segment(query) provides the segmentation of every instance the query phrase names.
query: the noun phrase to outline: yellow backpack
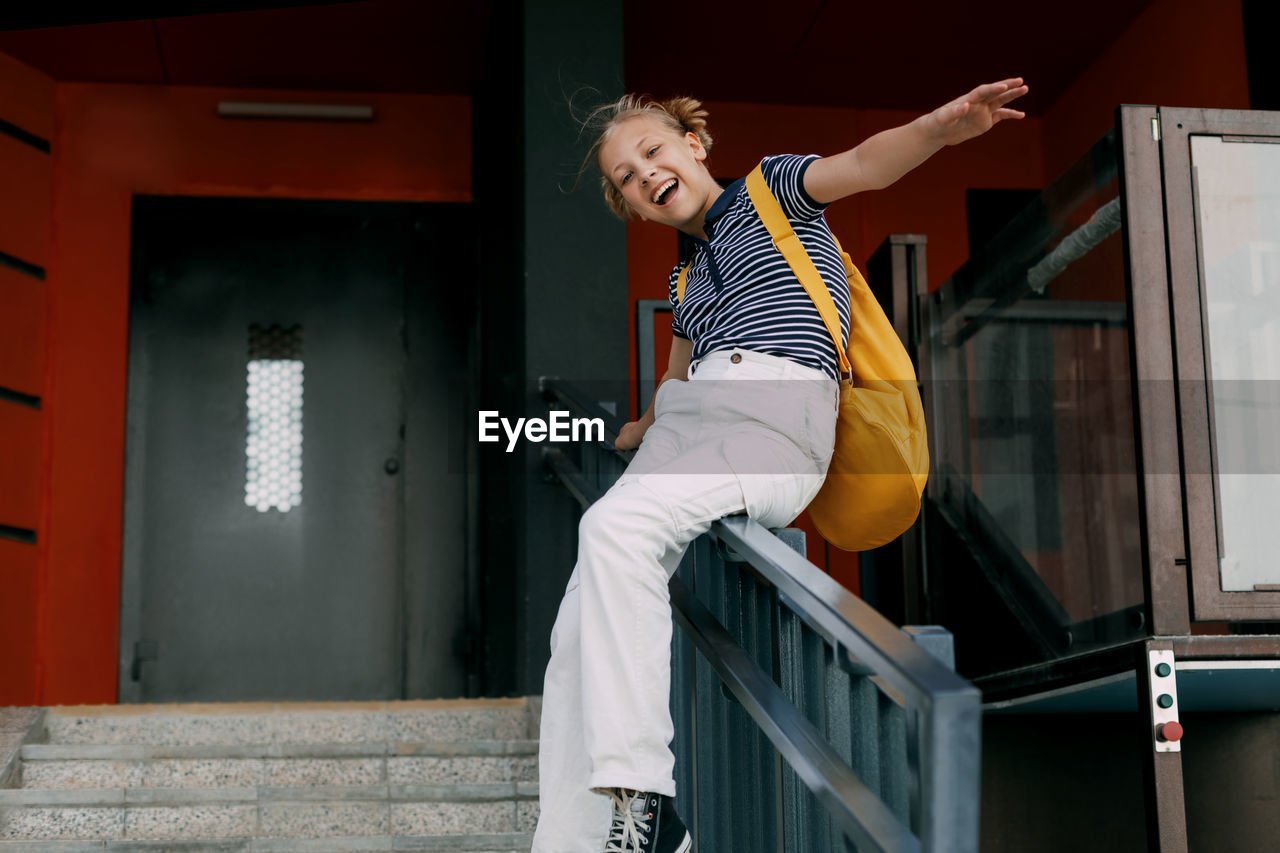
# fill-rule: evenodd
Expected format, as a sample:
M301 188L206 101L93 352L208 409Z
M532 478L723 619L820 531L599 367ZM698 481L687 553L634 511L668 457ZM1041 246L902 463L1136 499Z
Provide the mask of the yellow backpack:
M842 346L838 312L823 280L756 166L745 182L750 198L780 252L815 303L835 345L841 374L839 408L834 452L823 487L807 509L819 533L830 543L848 551L860 551L888 543L909 528L919 514L921 495L928 476L929 460L922 405L912 362L890 322L848 254L840 249L851 293L851 326L848 347ZM687 267L678 274L677 302L683 299Z

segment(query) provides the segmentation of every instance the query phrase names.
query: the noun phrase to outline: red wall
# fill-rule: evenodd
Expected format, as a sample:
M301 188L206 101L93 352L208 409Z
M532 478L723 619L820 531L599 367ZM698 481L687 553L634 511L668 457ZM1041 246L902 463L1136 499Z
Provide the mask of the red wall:
M471 196L470 102L468 98L225 90L144 86L58 84L54 151L53 242L49 288L51 351L45 413L52 456L44 612L37 640L46 675L22 701L49 704L115 701L117 695L131 198L136 193L467 202ZM377 119L369 124L219 119L214 111L219 100L240 100L371 104Z
M36 639L43 597L40 558L47 541L44 436L46 411L0 398L0 525L36 533L35 544L0 537L0 694L0 706L25 702L33 695L41 661ZM0 251L26 264L47 267L49 259L53 171L51 155L4 134L0 137ZM36 276L0 265L0 387L30 397L43 398L46 385L46 283ZM0 119L46 141L52 137L54 122L54 83L50 78L0 53Z

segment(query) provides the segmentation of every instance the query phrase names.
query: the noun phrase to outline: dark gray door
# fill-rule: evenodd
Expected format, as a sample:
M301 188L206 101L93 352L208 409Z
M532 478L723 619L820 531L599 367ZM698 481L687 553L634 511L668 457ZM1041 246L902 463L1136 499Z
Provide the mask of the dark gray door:
M135 200L120 680L121 701L380 699L465 695L466 663L456 651L467 646L467 486L465 448L451 447L442 407L449 401L448 376L467 376L467 306L457 302L458 257L468 257L454 210L424 205L139 197Z

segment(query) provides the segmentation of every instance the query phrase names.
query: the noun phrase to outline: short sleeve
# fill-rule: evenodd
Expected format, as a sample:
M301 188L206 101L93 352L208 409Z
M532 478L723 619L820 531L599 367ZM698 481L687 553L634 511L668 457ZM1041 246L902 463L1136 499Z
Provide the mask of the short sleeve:
M680 305L677 297L678 277L683 264L677 264L673 269L669 277L668 285L669 293L669 301L672 307L672 322L671 327L674 335L686 340L691 340L680 320Z
M767 157L760 163L766 183L777 199L785 214L792 220L813 220L822 215L827 205L815 201L804 188L804 174L813 162L820 159L819 155L779 155Z

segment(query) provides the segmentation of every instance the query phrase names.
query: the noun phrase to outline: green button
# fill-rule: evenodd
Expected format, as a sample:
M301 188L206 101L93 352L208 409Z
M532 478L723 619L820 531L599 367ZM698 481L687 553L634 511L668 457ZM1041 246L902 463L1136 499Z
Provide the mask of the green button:
M1167 709L1171 707L1174 703L1173 697L1168 694L1160 694L1157 698L1157 704L1162 708Z
M1156 675L1160 677L1165 677L1169 676L1172 670L1169 664L1161 662L1155 668Z

